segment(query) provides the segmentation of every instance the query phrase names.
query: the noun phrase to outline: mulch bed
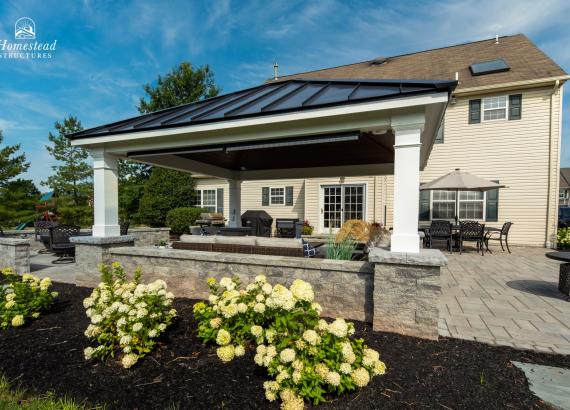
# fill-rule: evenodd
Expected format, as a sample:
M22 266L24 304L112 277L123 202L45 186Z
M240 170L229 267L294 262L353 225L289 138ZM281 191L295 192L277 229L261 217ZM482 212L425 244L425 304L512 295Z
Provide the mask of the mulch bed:
M220 362L213 347L205 347L195 334L196 324L192 316L193 299L177 299L174 304L180 316L152 355L141 360L133 369L125 370L112 360L107 363L86 363L83 357L83 349L89 345L83 333L88 324L81 301L90 294L91 289L56 283L53 288L61 293L55 311L22 328L0 331L0 372L37 393L53 392L93 404L103 404L112 409L162 409L172 406L180 408L205 409L222 408L226 409L279 408L279 404L266 402L262 385L267 378L265 369L254 364L251 350L243 357L226 364ZM369 346L379 350L388 367L387 375L374 378L366 388L322 404L319 409L434 408L447 409L470 408L486 409L499 408L531 409L549 407L529 392L527 381L522 372L510 364L511 360L570 368L570 356L535 353L465 341L444 338L437 342L385 333L373 332L368 324L356 322L357 336L364 338Z

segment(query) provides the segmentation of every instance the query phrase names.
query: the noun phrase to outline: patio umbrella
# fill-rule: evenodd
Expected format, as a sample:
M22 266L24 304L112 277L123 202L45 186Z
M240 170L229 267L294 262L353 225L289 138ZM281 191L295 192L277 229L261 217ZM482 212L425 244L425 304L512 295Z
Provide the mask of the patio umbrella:
M463 171L458 168L453 171L434 180L420 185L420 190L456 190L455 211L455 219L457 224L458 216L458 199L459 191L474 191L483 192L499 188L504 188L505 186L479 177Z

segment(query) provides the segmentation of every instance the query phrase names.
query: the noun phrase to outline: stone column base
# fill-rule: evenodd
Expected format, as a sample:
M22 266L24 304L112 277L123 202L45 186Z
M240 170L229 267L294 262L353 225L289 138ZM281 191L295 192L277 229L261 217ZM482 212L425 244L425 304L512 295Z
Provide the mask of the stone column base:
M375 247L369 254L369 261L375 263L373 302L374 300L373 330L390 332L434 340L438 340L438 322L439 316L438 303L441 292L440 279L440 267L446 264L447 260L439 250L427 249L421 249L419 253L397 253Z
M31 241L28 239L4 238L0 238L0 269L7 268L11 268L14 273L22 274L30 272L30 253Z
M105 237L82 236L69 238L71 242L75 243L76 247L75 253L76 267L76 277L75 282L77 286L96 287L100 281L99 264L109 264L113 262L110 252L111 248L130 246L134 246L134 236L130 235L125 236Z

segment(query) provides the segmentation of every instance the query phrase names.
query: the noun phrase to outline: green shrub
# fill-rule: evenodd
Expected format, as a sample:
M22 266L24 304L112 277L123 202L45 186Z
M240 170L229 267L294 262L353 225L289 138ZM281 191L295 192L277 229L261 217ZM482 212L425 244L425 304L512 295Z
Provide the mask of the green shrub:
M127 281L125 272L119 263L115 262L111 267L100 266L102 281L89 297L85 299L83 303L91 323L85 331L85 335L99 343L98 347L87 347L84 352L86 360L93 358L105 359L110 356L114 357L115 352L120 349L122 356L122 365L126 368L133 366L139 359L152 351L157 339L171 323L176 314L176 310L171 308L173 293L167 293L165 281L159 280L147 285L140 283L141 272L138 268L135 272L133 281Z
M314 226L310 224L311 223L307 220L305 220L303 224L302 233L304 235L312 235L314 231Z
M557 245L559 249L566 249L570 247L570 228L563 227L565 228L558 228L557 233Z
M187 207L183 207L170 210L167 214L166 219L166 225L170 228L172 233L178 235L190 233L190 226L195 225L196 220L199 219L201 213L207 212L207 210L201 208Z
M323 402L327 394L339 395L366 385L373 376L384 374L387 366L380 361L378 352L366 347L363 340L353 338L354 325L338 318L331 323L319 318L321 307L314 300L314 293L310 284L298 279L294 281L289 289L281 285L271 286L263 275L258 275L255 281L242 290L238 279L222 278L218 284L213 278L208 280L211 292L208 303L200 302L194 305L194 315L198 322L198 335L205 342L214 342L218 345L217 354L222 361L229 362L235 357L243 356L247 345L255 341L257 346L254 360L257 365L267 368L268 374L274 379L264 382L266 398L271 402L281 397L283 409L302 409L306 398L316 404Z
M12 273L11 269L7 268L0 271L0 328L4 329L10 327L18 327L25 324L26 319L31 318L35 319L39 317L42 312L46 311L52 306L54 298L58 296L57 292L50 292L51 282L49 278L40 279L30 274L25 274L21 277Z

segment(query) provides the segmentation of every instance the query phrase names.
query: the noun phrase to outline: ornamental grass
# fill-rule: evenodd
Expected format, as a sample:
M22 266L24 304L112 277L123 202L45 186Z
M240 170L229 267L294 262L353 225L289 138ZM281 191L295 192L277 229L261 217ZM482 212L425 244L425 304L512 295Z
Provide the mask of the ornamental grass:
M200 302L194 305L194 314L199 323L198 334L203 341L218 344L217 355L224 363L243 355L250 344L256 344L255 364L266 368L271 379L264 383L265 395L269 401L282 400L281 409L303 409L305 399L317 404L325 401L327 395L338 395L366 386L372 377L386 373L386 368L377 351L368 348L362 339L354 338L354 325L339 317L330 323L320 318L321 306L314 301L314 293L310 284L298 279L288 288L278 284L274 286L268 283L265 276L260 275L243 289L238 278L222 278L219 283L212 279L208 280L211 293L208 302Z
M22 326L30 319L36 319L40 317L41 313L49 310L58 294L49 290L52 284L51 280L47 278L40 279L30 274L25 274L21 276L14 274L10 268L1 269L0 276L0 328L5 329L11 327L18 327Z
M104 360L119 354L123 368L129 368L136 364L138 360L152 351L158 338L168 327L176 316L176 310L171 307L174 295L167 291L166 283L160 279L147 285L140 282L142 273L140 269L135 270L133 281L127 280L125 271L120 264L116 262L109 266L100 265L102 281L83 302L87 315L92 322L85 331L85 336L99 344L95 347L87 347L84 352L86 360L95 359Z

